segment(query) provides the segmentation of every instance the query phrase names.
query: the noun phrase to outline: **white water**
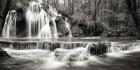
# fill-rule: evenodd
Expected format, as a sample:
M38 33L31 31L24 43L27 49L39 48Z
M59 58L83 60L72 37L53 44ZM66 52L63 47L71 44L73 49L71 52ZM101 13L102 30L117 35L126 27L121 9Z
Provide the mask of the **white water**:
M21 65L22 65L21 61L26 60L32 60L33 62L33 64L31 62L22 64L24 65L28 65L28 67L30 66L36 68L34 69L36 70L62 70L73 69L73 68L77 70L81 69L83 70L88 69L93 70L88 66L92 65L93 66L99 65L103 66L102 65L106 66L107 65L115 67L114 63L120 62L120 66L122 65L123 67L122 63L129 59L130 59L131 61L133 56L128 55L129 53L138 52L140 51L140 49L128 51L122 52L121 51L116 53L108 53L107 52L106 57L93 56L88 55L86 51L86 48L76 48L72 50L60 49L58 49L55 51L52 52L47 50L41 50L37 49L31 50L20 50L8 49L4 49L13 57L17 59L15 60L21 59L19 63L21 63ZM61 52L61 56L56 57L55 54L56 51L57 51ZM115 61L115 59L123 59L124 61ZM92 67L93 69L95 68L96 70L96 67ZM104 70L106 69L102 69L100 70ZM132 58L129 58L127 57L131 57ZM35 70L33 69L31 69L31 70ZM113 66L112 64L113 61ZM31 63L32 65L30 65ZM122 68L121 70L123 70ZM63 54L65 55L62 55ZM117 68L117 65L116 66ZM26 69L26 66L25 67Z
M51 36L55 34L50 34L52 33L50 28L49 21L52 19L50 19L48 14L43 10L41 5L39 5L41 4L36 2L32 1L34 2L30 2L30 5L28 9L26 14L27 24L28 30L27 28L28 33L28 37L30 38L34 37L38 37L42 38L41 37L49 38L53 37ZM54 29L56 29L55 27ZM55 33L57 33L56 31Z
M17 14L15 10L11 10L13 11L9 11L6 17L5 23L3 28L2 35L3 38L7 38L16 37L16 24Z
M128 66L130 69L127 70L134 70L132 69L139 70L136 68L135 67L138 67L139 69L139 65L134 67L134 68L132 67L134 66L131 66L136 64L137 63L139 63L139 59L136 57L139 57L139 53L138 55L132 55L134 56L127 54L131 52L123 53L124 52L120 53L114 53L116 54L112 53L106 55L108 56L104 57L92 56L88 56L88 60L78 61L70 61L64 60L66 61L62 60L64 61L57 60L60 58L56 58L54 55L54 52L52 52L44 50L18 50L8 49L4 49L15 58L12 60L7 60L7 63L6 61L2 62L4 64L0 64L1 65L3 66L1 67L0 68L4 67L6 68L10 68L5 70L9 70L14 68L14 70L69 70L67 69L82 70L112 70L112 69L115 70L115 69L124 70L127 68L124 68ZM138 51L132 51L135 52L139 52L140 50L136 50ZM136 63L132 63L130 62L134 62ZM16 66L15 68L15 64L17 64ZM11 66L11 68L8 67Z
M71 30L70 29L71 26L70 25L67 21L67 17L65 20L66 29L67 28L69 32L68 38L69 37L73 37L72 34Z
M106 59L103 59L98 56L91 56L89 53L88 48L90 44L86 44L88 45L86 47L82 46L81 45L78 49L77 46L73 49L64 49L65 46L59 48L53 51L51 51L48 49L49 47L47 45L45 46L46 50L42 49L38 49L42 46L38 45L23 45L26 46L26 50L18 50L12 49L12 45L11 47L7 49L7 48L5 49L12 57L26 59L34 60L34 62L41 61L44 63L40 66L37 66L43 70L47 70L45 69L51 70L55 69L64 70L60 68L64 68L77 67L83 68L87 68L89 64L96 65L97 63L102 64L108 64L103 61L104 60ZM56 38L58 37L56 24L55 22L56 16L59 16L57 12L50 7L51 8L47 11L49 12L44 11L41 7L42 7L40 3L34 2L30 2L30 5L26 12L27 26L28 27L27 32L29 38L37 37L38 38ZM106 56L111 57L120 58L125 57L128 53L139 52L140 50L140 45L134 43L129 46L128 43L124 45L116 43L113 43L110 49L108 49L108 53L106 53ZM3 31L3 37L9 38L14 37L16 37L16 20L17 14L16 16L16 11L12 10L14 11L9 11L8 15L7 16ZM70 29L70 26L66 18L65 23L65 24L70 33L69 37L72 37L72 33ZM52 20L53 22L53 27L52 30L50 24L49 26L49 21ZM17 46L17 47L25 49L25 48ZM42 0L38 1L42 3ZM127 47L122 47L126 45ZM41 70L40 69L36 69L39 70ZM20 61L22 61L21 59ZM117 47L118 46L120 47Z
M37 48L27 50L29 49L28 48L26 49L25 47L25 50L16 50L11 48L13 47L11 47L7 49L5 49L11 56L15 57L19 57L23 58L21 57L30 58L51 58L55 60L62 61L62 62L65 61L83 61L92 60L90 59L94 56L92 55L90 55L89 51L89 47L91 43L88 44L84 46L78 47L73 48L75 49L69 49L63 48L67 46L65 46L58 48L53 51L49 51L51 50L47 48L51 47L52 46L47 47L49 46L46 46L47 49L41 49ZM131 49L128 48L124 50L121 49L122 47L123 46L127 44L123 44L113 43L111 47L109 48L108 53L107 53L104 55L115 57L122 57L129 53L138 52L140 51L140 44L136 43L130 43L133 45L130 47ZM120 46L117 48L121 48L118 50L119 49L113 49L116 48L116 46ZM36 47L42 47L41 45L37 45ZM133 48L133 49L131 48L132 46ZM112 48L113 46L114 48Z
M133 49L124 51L120 50L120 51L113 52L109 52L104 55L106 56L91 56L88 52L87 47L91 44L86 45L86 47L85 48L81 47L73 49L67 49L59 48L54 51L44 50L39 49L25 50L17 50L9 48L7 49L3 49L6 50L12 57L16 58L16 61L12 61L12 62L21 64L21 65L25 66L25 68L21 67L21 69L28 69L28 67L32 68L34 68L30 70L66 70L70 69L81 70L91 70L95 69L107 70L113 70L109 68L111 67L111 68L115 69L118 66L122 66L122 69L119 68L121 67L118 67L120 70L125 70L123 69L125 65L129 65L127 61L134 61L136 56L129 55L129 54L137 52L139 53L140 51L139 46L138 42L137 45L133 44L135 45ZM121 46L125 45L123 44L114 43L112 46L114 47L118 45L117 44ZM108 66L105 69L101 67L104 66ZM26 60L31 60L30 62L26 62ZM19 66L20 68L20 65L16 65ZM112 49L110 50L115 50L113 49ZM134 70L132 69L131 69L129 70ZM24 62L25 60L25 64ZM110 67L108 67L109 65ZM57 55L59 56L56 56ZM139 55L138 56L139 58ZM130 66L131 68L131 65ZM110 69L107 69L108 68Z
M40 0L37 2L33 1L29 2L29 5L27 9L25 14L27 15L25 15L26 19L26 28L27 38L58 38L58 35L57 25L60 25L58 23L56 26L56 22L55 21L57 16L60 16L61 18L61 15L57 13L56 9L50 6L49 7L46 11L43 8L42 4L42 0ZM11 11L10 10L8 14L7 15L7 19L6 17L5 23L2 34L4 38L7 38L16 37L16 24L17 14L15 10ZM68 20L65 20L65 24L64 24L65 26L68 30L69 31L69 35L67 36L72 37L72 33L70 29L70 24L66 21ZM50 26L50 21L52 21L52 23Z

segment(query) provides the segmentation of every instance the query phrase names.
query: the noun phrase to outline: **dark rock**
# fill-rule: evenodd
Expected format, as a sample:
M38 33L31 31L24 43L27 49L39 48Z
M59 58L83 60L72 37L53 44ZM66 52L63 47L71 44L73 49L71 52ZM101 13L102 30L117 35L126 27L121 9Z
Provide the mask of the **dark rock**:
M125 29L121 29L123 30L109 30L103 33L102 36L109 37L124 37L131 36L135 36L134 32L133 34L132 31L129 31Z
M6 51L4 51L1 47L0 50L0 58L6 58L10 57Z
M65 18L61 17L58 16L56 20L55 20L58 32L62 35L59 36L65 36L63 37L67 36L66 37L69 35L69 31L67 27L66 26L65 22Z
M89 45L88 50L91 55L103 55L109 51L107 50L111 47L111 43L100 42L96 44L93 44Z
M78 26L73 26L71 29L72 33L74 37L79 37L83 35L84 34L82 29Z
M61 44L61 48L66 49L74 49L76 44L70 43L71 44L65 43L67 44Z

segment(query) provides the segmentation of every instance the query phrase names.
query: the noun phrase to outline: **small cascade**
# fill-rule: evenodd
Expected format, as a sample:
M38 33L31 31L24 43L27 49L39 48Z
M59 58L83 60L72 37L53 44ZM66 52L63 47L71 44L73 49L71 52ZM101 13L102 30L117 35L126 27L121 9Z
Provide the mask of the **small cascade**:
M37 42L13 42L11 47L9 48L14 49L18 50L16 51L29 50L27 51L33 50L48 51L52 52L52 53L48 53L47 55L51 55L53 53L53 55L50 57L55 57L56 60L61 61L84 61L88 60L91 56L98 55L102 55L106 54L108 49L110 46L110 44L108 43L101 43L95 42L91 43L85 42L81 43L83 42L78 43L74 42L51 42L39 41Z
M53 18L49 21L52 21L53 25L50 29L50 25L48 24L44 25L38 35L39 38L58 38L57 27L56 28L55 18ZM48 28L49 28L49 29L48 30Z
M109 50L108 53L116 53L120 52L131 51L136 50L140 48L138 43L132 43L134 42L130 43L124 43L126 44L118 42L114 42L113 44L112 42L112 45Z
M11 38L16 37L16 24L17 14L15 10L11 10L13 11L9 11L7 15L3 29L2 33L2 37L5 38Z
M72 34L70 27L70 25L67 21L67 19L66 17L65 24L66 28L68 29L69 33L68 37L73 37Z
M108 56L112 55L118 57L122 52L129 51L137 50L139 48L140 44L138 43L127 43L113 42L109 43L111 42L78 42L80 43L72 42L60 42L44 41L26 41L22 42L23 41L19 42L12 42L11 46L10 47L14 53L15 54L17 53L15 52L20 52L20 51L24 53L28 52L30 53L26 55L32 54L30 55L36 55L34 54L41 55L37 53L39 53L44 54L48 58L49 55L49 58L53 58L58 61L86 61L92 59L93 56L104 56L104 55ZM116 55L114 54L119 53ZM35 52L32 51L35 50ZM40 53L43 52L45 53ZM48 52L45 52L46 51Z
M99 55L104 55L109 52L110 47L112 46L111 43L107 42L98 42L96 43L88 43L86 46L87 50L88 48L88 53L90 53L92 55L96 55L101 56Z
M11 43L13 44L9 47L12 49L21 50L31 50L35 49L46 50L53 51L59 48L69 50L69 49L73 49L84 46L84 44L82 43L64 43L50 42L43 42L39 41L41 42L17 42Z

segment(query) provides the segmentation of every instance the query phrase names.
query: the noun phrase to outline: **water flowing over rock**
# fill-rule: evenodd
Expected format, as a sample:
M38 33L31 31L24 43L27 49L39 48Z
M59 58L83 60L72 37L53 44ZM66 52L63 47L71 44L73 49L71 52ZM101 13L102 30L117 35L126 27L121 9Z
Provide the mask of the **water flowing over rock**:
M51 6L46 3L42 3L42 0L39 1L33 1L29 2L29 6L27 8L26 6L26 10L21 14L26 19L25 22L22 22L23 23L25 27L26 28L22 29L24 28L20 29L24 31L21 31L22 34L22 32L25 33L21 35L26 35L22 37L33 38L57 38L59 37L58 33L59 33L57 26L58 28L59 24L60 23L56 23L56 20L58 16L62 17L61 14L58 14L57 10ZM10 11L9 12L7 15L7 18L6 18L3 30L2 35L4 38L18 37L17 33L18 34L20 34L20 31L19 31L21 26L19 27L18 25L20 22L17 22L19 18L18 17L17 15L20 14L18 10L18 9ZM71 31L70 29L70 25L67 21L67 19L65 19L62 25L65 26L61 29L66 28L64 29L68 31L68 34L66 34L66 37L72 37Z
M15 10L11 10L13 11L9 11L6 18L4 28L3 26L2 36L5 38L16 37L16 24L17 14Z
M64 49L56 49L55 52L56 59L60 61L84 61L90 59L88 58L89 56L88 52L86 48L84 48L80 47L82 48L77 48L68 50Z
M42 7L40 3L34 2L30 2L30 4L26 14L27 24L28 29L27 30L29 35L27 35L31 38L32 37L47 37L47 38L51 37L51 32L50 28L49 23L50 20L48 15L47 14L41 7ZM56 29L55 27L54 29Z
M91 38L86 40L86 38L85 39L85 40L80 39L76 40L77 39L71 40L72 35L71 28L72 30L70 23L69 23L67 18L58 13L56 9L46 3L42 3L44 2L41 0L37 0L39 1L33 1L29 2L29 4L26 9L26 12L22 11L21 15L19 15L19 11L17 9L15 10L10 10L7 15L4 26L2 34L3 36L3 38L8 38L7 42L8 41L10 41L11 44L10 49L18 51L23 51L38 50L51 52L46 54L48 56L53 54L54 55L50 58L55 57L56 60L63 61L84 61L88 60L91 56L99 56L107 54L105 53L110 53L114 52L114 50L114 48L117 48L119 50L115 50L116 53L116 51L118 52L126 50L132 50L133 48L129 47L132 45L128 46L115 46L115 47L109 42L98 42L100 41L99 39L96 43L95 40L88 42L87 40L91 40ZM27 34L27 37L22 39L23 38L16 38L9 40L10 38L17 37L17 32L20 32L20 27L21 26L17 27L19 22L17 22L23 19L24 18L25 19L25 23L23 22L25 25L25 34ZM78 27L81 25L76 25L74 29L75 29L79 35L83 33L81 30L83 29ZM0 57L4 56L8 56L7 52L2 49L1 50L2 55ZM60 37L64 37L69 38L65 40L61 39L57 39ZM17 18L19 17L17 16L21 16L22 14L23 18ZM63 0L58 0L62 3L63 3ZM18 4L21 9L22 5ZM95 29L88 29L92 31ZM95 28L99 28L97 27L95 26ZM89 27L90 25L86 26ZM44 39L45 37L45 41Z
M93 55L103 55L109 52L109 48L111 47L111 43L100 42L95 44L90 44L88 45L89 47L88 46L89 52L92 56Z
M73 49L61 49L63 48L59 49L56 49L55 51L55 55L58 60L63 61L83 61L88 60L90 56L95 56L93 55L97 56L106 55L104 54L109 53L109 48L111 47L111 43L99 42L97 43L91 43L83 44L83 46L82 47L78 47Z

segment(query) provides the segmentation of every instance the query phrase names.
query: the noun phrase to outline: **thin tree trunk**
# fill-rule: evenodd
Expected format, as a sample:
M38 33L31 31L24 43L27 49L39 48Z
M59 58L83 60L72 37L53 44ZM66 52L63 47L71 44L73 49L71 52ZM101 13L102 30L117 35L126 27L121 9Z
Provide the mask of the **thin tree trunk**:
M102 0L96 0L95 3L95 9L94 13L92 17L93 21L96 21L97 19L97 17L96 16L99 9L99 8L101 1Z

